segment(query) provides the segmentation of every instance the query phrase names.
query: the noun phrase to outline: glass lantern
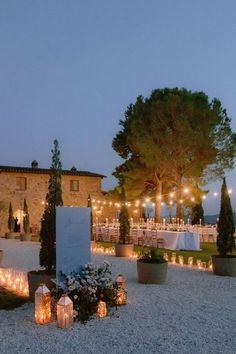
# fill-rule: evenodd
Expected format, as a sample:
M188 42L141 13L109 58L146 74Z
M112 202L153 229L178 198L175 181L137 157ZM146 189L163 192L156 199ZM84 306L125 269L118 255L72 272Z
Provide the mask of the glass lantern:
M125 305L127 301L127 294L125 290L121 288L118 288L116 295L116 305Z
M101 318L105 317L107 313L107 309L106 304L105 302L100 300L98 304L97 315L100 319Z
M63 328L63 329L71 327L73 324L73 304L69 297L65 294L63 294L59 300L57 304L57 323L59 328Z
M50 322L51 318L51 296L50 291L46 286L44 283L40 284L35 293L35 322L38 324L45 324Z

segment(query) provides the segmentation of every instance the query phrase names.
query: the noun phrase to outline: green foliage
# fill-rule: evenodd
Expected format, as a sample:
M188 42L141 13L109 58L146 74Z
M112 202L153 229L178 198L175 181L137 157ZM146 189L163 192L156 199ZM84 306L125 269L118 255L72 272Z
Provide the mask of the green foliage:
M221 204L218 224L217 227L218 234L217 239L217 248L220 256L224 257L228 254L226 253L231 253L235 247L235 240L234 236L235 228L232 209L231 204L230 198L228 192L226 182L224 177L223 180L221 191Z
M90 208L90 240L93 241L94 241L93 228L93 218L92 207L92 203L90 193L88 196L88 208Z
M159 254L157 249L152 247L148 248L144 248L141 252L138 257L138 261L145 263L153 263L157 264L162 263L166 263L166 262L163 257L163 255Z
M156 198L156 218L160 220L160 200L158 201L158 194L168 194L170 190L175 190L178 202L182 198L181 191L183 184L188 184L193 190L195 185L202 185L204 180L215 179L222 175L225 169L232 169L234 157L236 152L236 134L231 131L229 119L219 100L209 101L208 96L201 92L192 92L185 89L172 89L166 88L153 91L149 98L138 97L135 103L130 105L126 110L124 120L120 121L121 129L113 140L113 149L126 161L121 165L117 167L114 176L118 178L119 184L125 188L126 195L129 199L133 200L147 194ZM177 217L181 217L181 204L177 203Z
M202 204L202 202L198 202L200 203L197 203L192 206L191 215L192 225L199 224L201 218L201 223L204 224L204 212Z
M128 210L126 206L122 204L121 209L119 215L120 231L119 242L123 244L131 243L130 242L130 226Z
M24 200L24 205L23 210L24 214L23 215L23 229L26 234L29 233L29 227L30 223L28 209L27 203L25 197Z
M14 222L13 211L11 202L10 202L9 206L9 210L8 214L9 212L8 221L8 226L9 232L13 232L14 228Z
M62 195L61 182L62 167L60 159L60 152L58 142L57 140L54 140L54 149L50 151L52 152L51 175L50 173L48 192L46 196L46 201L45 208L41 222L40 239L41 243L40 256L40 265L48 271L54 270L56 265L56 253L55 249L56 235L56 207L63 205Z

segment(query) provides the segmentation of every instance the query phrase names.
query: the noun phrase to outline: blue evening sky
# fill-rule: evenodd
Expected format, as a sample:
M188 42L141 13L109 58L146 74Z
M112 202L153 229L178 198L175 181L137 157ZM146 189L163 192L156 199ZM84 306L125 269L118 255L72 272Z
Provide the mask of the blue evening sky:
M232 120L232 127L236 131L236 23L235 19L236 5L235 0L164 0L121 0L117 1L107 0L52 0L48 1L36 0L1 0L0 6L0 165L30 166L31 160L36 159L41 167L49 167L51 162L51 150L54 138L59 139L63 168L70 169L74 164L78 169L92 171L108 175L103 182L103 189L107 190L115 185L115 179L110 175L121 160L111 148L112 139L119 130L119 123L128 104L135 101L138 95L148 96L153 89L167 87L186 87L186 89L204 91L211 98L216 97L220 99ZM219 212L219 198L213 197L213 192L220 189L220 183L209 187L211 192L204 204L206 214ZM235 170L227 174L228 186L233 189L232 200L236 210L236 175Z

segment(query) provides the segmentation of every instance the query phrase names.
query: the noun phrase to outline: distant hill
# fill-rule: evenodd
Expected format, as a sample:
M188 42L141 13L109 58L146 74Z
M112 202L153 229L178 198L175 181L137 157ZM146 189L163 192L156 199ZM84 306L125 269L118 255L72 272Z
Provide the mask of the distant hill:
M217 222L217 218L220 216L217 214L215 215L204 215L204 217L205 223L210 224L216 224ZM234 218L234 222L236 225L236 214L235 212L233 214Z

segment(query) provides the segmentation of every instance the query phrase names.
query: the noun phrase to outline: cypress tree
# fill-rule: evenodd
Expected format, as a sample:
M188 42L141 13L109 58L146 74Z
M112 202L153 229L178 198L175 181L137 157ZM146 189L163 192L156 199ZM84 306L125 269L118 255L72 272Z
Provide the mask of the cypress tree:
M127 207L123 204L120 211L119 215L120 231L120 235L119 239L122 244L130 243L130 229L129 216Z
M10 201L9 207L9 211L8 222L8 226L9 232L13 232L14 228L14 220L12 206L12 205Z
M49 272L55 269L56 265L56 249L55 245L56 239L56 207L63 205L61 184L62 164L61 166L59 145L57 140L54 140L54 148L55 149L51 150L52 154L52 162L50 167L51 171L49 181L48 192L46 198L45 208L41 222L40 241L41 241L40 258L40 265L45 268Z
M234 236L235 228L231 203L227 187L225 177L223 180L221 191L221 204L218 224L217 227L218 234L217 239L217 247L220 257L226 257L227 253L231 253L235 247L235 241Z
M199 224L200 222L200 218L201 220L202 225L203 223L204 225L204 211L202 205L202 203L200 202L196 204L192 207L191 213L192 225L197 224Z
M25 198L24 197L24 202L23 213L24 211L23 220L23 229L26 234L29 233L29 223L30 225L29 216L27 203Z

